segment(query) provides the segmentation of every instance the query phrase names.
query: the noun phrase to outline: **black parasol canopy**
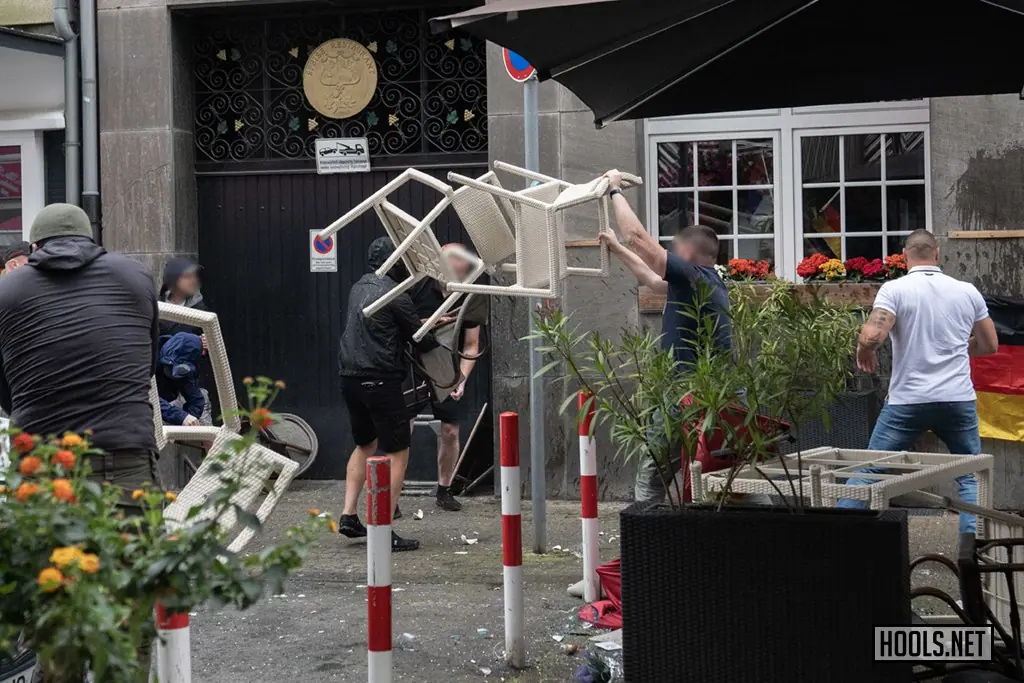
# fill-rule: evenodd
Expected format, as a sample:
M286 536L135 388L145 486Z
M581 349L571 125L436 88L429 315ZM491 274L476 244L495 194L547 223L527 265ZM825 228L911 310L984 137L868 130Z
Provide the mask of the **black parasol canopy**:
M435 30L461 29L517 52L537 68L540 80L553 79L568 87L593 110L598 128L614 120L780 107L899 100L941 96L1019 93L1024 85L1024 65L1018 55L1024 40L1024 0L498 0L471 10L433 20Z

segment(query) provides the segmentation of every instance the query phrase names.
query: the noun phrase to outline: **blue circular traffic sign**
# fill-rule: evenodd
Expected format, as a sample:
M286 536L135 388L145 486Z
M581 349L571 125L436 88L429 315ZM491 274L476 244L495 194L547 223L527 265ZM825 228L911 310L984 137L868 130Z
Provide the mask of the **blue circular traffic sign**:
M506 48L502 48L503 58L506 70L512 79L519 82L525 81L535 74L535 69L527 60L520 55Z
M319 236L316 236L313 242L313 246L316 252L324 255L329 254L333 246L333 238L329 237L325 239Z

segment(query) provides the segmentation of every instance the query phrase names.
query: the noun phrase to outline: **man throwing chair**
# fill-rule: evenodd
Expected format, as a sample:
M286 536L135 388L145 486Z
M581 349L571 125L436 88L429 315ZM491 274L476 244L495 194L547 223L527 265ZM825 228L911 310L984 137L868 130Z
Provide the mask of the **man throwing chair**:
M998 347L997 334L983 297L974 286L945 275L939 267L939 249L934 236L925 230L917 230L908 237L904 252L909 270L906 276L883 284L879 290L869 317L861 330L857 343L857 364L862 371L873 373L878 369L877 351L887 337L892 337L892 369L888 397L873 430L868 447L872 450L903 451L912 448L919 436L928 431L934 432L953 454L979 454L981 450L975 391L972 383L969 357L995 353ZM957 478L960 498L969 503L977 503L977 483L973 474ZM960 514L960 533L976 533L975 516ZM841 500L838 507L866 507L865 501ZM851 485L867 485L878 480L856 477L845 482ZM865 467L861 472L878 474L883 470Z

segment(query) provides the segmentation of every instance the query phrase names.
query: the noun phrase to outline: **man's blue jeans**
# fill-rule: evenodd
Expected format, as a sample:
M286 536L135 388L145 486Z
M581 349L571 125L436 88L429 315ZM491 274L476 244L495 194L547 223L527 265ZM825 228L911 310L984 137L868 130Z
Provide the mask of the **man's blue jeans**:
M920 435L931 430L945 443L951 454L975 455L981 453L981 446L976 405L974 401L897 405L887 404L883 407L872 433L868 448L872 450L903 451L911 449ZM977 481L972 473L957 478L960 498L966 502L977 504ZM976 532L976 521L974 515L960 514L960 533L972 533ZM868 507L865 501L844 499L839 501L838 507L851 508ZM863 485L875 483L873 479L848 479L847 485ZM865 468L857 471L868 473L885 473L885 468Z

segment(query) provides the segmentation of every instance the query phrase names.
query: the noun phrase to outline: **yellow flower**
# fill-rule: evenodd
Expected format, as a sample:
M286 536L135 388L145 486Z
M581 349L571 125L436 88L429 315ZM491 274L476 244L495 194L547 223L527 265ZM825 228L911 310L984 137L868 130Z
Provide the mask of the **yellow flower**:
M79 446L83 444L83 440L81 436L70 432L67 432L63 437L61 444L64 448Z
M846 274L846 270L843 262L838 259L830 259L820 266L820 271L826 280L835 280L844 278Z
M58 569L51 567L44 569L39 573L37 583L44 592L55 592L62 586L64 577Z
M98 571L100 564L98 556L94 554L84 554L80 559L78 563L81 570L86 573L90 574L94 574Z
M338 533L338 525L336 521L330 519L329 524L329 528L332 533Z
M51 563L62 569L66 568L73 564L80 563L84 555L80 548L73 546L57 548L53 551L49 559Z
M309 515L314 517L319 515L320 513L319 509L315 508L311 508L307 510L307 511Z
M174 492L168 491L165 494L166 501L167 500L171 502L175 502L177 500L177 496Z
M131 497L133 501L137 501L146 496L144 491L140 489L137 489L132 492Z

